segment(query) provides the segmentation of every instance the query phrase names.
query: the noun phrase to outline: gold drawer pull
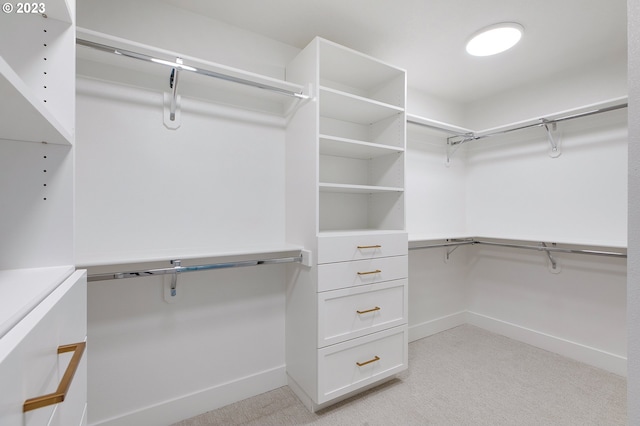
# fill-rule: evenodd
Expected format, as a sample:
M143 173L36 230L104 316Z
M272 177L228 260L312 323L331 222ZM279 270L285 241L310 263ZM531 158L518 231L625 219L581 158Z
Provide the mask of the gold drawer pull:
M373 271L361 272L357 272L357 275L363 275L378 274L382 272L381 270L377 269Z
M374 358L370 360L360 363L361 362L356 362L357 366L361 367L366 365L380 360L381 359L377 356L374 356Z
M363 314L378 311L382 309L378 306L374 307L374 308L362 311L359 310L355 311L359 314Z
M360 245L356 247L359 249L373 249L382 248L382 246L380 245L366 245L360 246Z
M80 342L74 344L59 346L57 353L60 354L68 352L74 352L74 353L64 374L58 386L57 390L53 393L29 399L24 402L23 407L23 413L28 411L63 402L70 387L73 378L79 365L81 359L86 346L86 342Z

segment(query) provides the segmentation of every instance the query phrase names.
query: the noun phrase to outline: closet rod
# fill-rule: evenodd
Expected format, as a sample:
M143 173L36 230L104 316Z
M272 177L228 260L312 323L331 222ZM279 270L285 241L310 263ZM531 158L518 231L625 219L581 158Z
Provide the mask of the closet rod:
M178 266L172 267L135 271L94 274L88 275L87 279L89 282L120 279L135 278L158 275L172 274L230 268L275 264L294 263L298 263L302 262L302 254L296 256L290 257L243 261L189 266L180 266L180 261L175 260L171 261Z
M626 253L619 252L579 249L572 249L550 246L538 246L522 244L506 243L501 243L483 240L473 239L469 240L463 240L457 241L453 240L449 242L428 245L408 248L411 250L424 249L430 248L447 247L465 245L487 245L511 248L525 249L549 252L556 252L576 254L592 255L623 258L627 257Z
M455 135L464 138L458 141L449 141L450 145L456 145L465 143L471 141L504 134L524 129L552 124L574 119L612 111L628 107L628 103L620 104L579 113L571 114L566 116L553 119L549 119L543 118L539 119L539 122L508 129L496 131L484 134L477 135L473 133L465 135L457 134Z
M240 84L271 91L284 95L302 99L308 99L308 96L302 93L284 89L277 87L216 72L204 69L165 60L139 53L77 38L75 42L79 45L114 54L140 60L159 64L185 71L189 71L198 74Z

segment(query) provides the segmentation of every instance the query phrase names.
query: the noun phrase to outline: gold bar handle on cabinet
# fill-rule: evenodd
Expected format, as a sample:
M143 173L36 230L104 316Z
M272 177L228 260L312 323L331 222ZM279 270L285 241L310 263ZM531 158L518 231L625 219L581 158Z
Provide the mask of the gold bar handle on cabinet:
M382 272L381 270L377 269L373 271L361 272L357 272L357 275L363 275L378 274Z
M63 402L70 387L73 378L79 365L86 346L86 341L73 344L59 346L57 352L59 354L70 352L74 352L74 353L60 382L56 391L52 393L26 400L23 405L23 413L28 411Z
M376 356L374 356L374 358L364 362L360 363L361 362L356 362L357 366L361 367L369 364L380 360L380 357Z
M363 314L378 311L382 309L378 306L374 307L374 308L362 311L359 310L355 311L359 314Z
M382 248L382 246L380 245L358 245L357 248L360 249L373 249Z

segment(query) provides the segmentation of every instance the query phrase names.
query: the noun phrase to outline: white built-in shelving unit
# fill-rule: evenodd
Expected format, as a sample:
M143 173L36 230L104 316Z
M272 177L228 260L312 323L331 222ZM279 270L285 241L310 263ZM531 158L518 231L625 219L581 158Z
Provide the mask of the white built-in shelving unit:
M313 266L290 267L287 309L287 370L290 386L311 410L325 406L389 377L407 368L407 237L405 231L404 193L406 116L405 111L406 76L405 71L321 38L316 38L287 68L287 79L301 85L311 85L315 99L297 110L287 127L287 242L303 245L314 253Z
M0 19L0 90L3 99L0 108L0 195L3 200L0 227L0 289L3 295L0 309L0 392L3 396L3 408L0 412L0 423L4 425L41 424L82 424L86 407L86 363L82 360L67 404L63 406L51 405L22 414L24 401L55 390L66 368L66 362L59 363L57 349L59 345L75 343L86 339L86 301L83 272L73 272L73 150L75 126L75 5L73 1L58 0L45 3L11 4L14 10L5 9Z

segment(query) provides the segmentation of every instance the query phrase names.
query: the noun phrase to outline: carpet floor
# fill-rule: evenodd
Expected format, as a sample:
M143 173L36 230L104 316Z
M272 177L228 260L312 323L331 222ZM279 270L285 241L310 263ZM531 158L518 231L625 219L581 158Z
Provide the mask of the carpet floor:
M626 425L626 379L619 376L526 344L468 325L463 325L409 344L409 369L390 381L359 395L315 413L310 413L287 386L178 422L174 426L238 425L275 426L298 425L360 425L364 426L417 425L557 425Z

